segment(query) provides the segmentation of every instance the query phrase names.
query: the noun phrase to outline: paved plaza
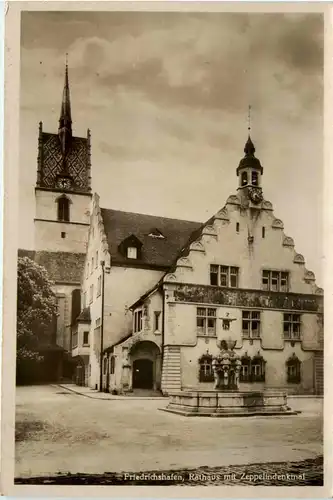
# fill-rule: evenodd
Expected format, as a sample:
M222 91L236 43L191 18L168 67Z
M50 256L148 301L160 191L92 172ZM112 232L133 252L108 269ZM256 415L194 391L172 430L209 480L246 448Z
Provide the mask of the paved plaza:
M78 394L60 386L18 387L16 395L17 406L16 415L16 478L55 476L61 474L94 474L151 471L163 471L206 468L236 467L240 465L279 463L281 472L283 463L309 461L318 467L318 457L323 454L322 439L322 409L320 400L300 399L294 402L298 409L302 409L302 414L285 417L259 417L218 419L212 418L189 418L159 411L167 405L168 399L150 398L130 398L99 399Z

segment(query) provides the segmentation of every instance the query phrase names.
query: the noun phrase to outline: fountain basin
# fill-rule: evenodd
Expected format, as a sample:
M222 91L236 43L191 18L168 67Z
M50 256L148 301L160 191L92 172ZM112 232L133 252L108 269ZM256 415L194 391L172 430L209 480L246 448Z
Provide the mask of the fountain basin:
M187 416L235 417L238 416L254 416L261 415L265 416L276 415L295 415L299 413L290 409L287 404L287 394L281 391L246 392L234 391L193 391L182 391L171 393L169 403L163 410L169 412Z

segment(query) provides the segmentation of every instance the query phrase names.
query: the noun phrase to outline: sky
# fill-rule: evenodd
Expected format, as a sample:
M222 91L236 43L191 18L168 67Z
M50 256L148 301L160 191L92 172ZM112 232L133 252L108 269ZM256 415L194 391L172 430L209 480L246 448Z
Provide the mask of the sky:
M68 54L73 126L74 135L85 137L89 127L92 135L92 189L100 195L102 207L204 222L225 205L228 196L235 193L238 185L236 169L241 158L248 131L248 105L251 104L251 135L264 170L262 185L265 199L273 203L275 216L283 220L286 234L294 238L297 252L304 254L307 268L315 272L319 286L322 278L323 227L322 223L323 185L323 17L319 14L289 14L102 12L23 12L21 26L20 168L20 248L33 248L34 188L36 181L38 122L43 121L43 131L57 133L64 76L65 54Z

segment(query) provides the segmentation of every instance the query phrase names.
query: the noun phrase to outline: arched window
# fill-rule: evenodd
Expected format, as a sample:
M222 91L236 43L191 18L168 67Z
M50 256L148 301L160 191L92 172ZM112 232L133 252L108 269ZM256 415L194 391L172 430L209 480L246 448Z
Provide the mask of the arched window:
M297 357L294 352L293 355L288 359L286 363L287 373L287 383L300 383L301 381L301 362Z
M212 355L211 355L207 353L201 356L198 361L199 361L199 382L210 382L214 381L214 376L212 368Z
M241 361L240 382L250 382L251 380L251 359L246 353L243 357L242 355Z
M115 372L115 357L113 356L111 356L110 361L110 374L114 374Z
M254 186L258 186L258 172L256 171L252 171L252 185Z
M248 175L246 171L244 171L243 173L242 171L241 178L241 184L242 186L246 186L248 183Z
M58 208L57 215L58 221L60 221L69 222L70 218L70 200L65 196L61 196L61 197L57 199Z

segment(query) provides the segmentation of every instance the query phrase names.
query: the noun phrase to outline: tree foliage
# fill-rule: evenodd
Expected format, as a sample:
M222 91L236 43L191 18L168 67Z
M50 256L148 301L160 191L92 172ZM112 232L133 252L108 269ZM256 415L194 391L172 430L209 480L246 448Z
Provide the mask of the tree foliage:
M56 300L52 288L52 283L49 278L46 270L27 257L18 258L17 302L17 365L19 366L28 362L35 362L41 359L38 350L38 346L42 343L48 343L50 340L49 335L50 329L56 310Z

